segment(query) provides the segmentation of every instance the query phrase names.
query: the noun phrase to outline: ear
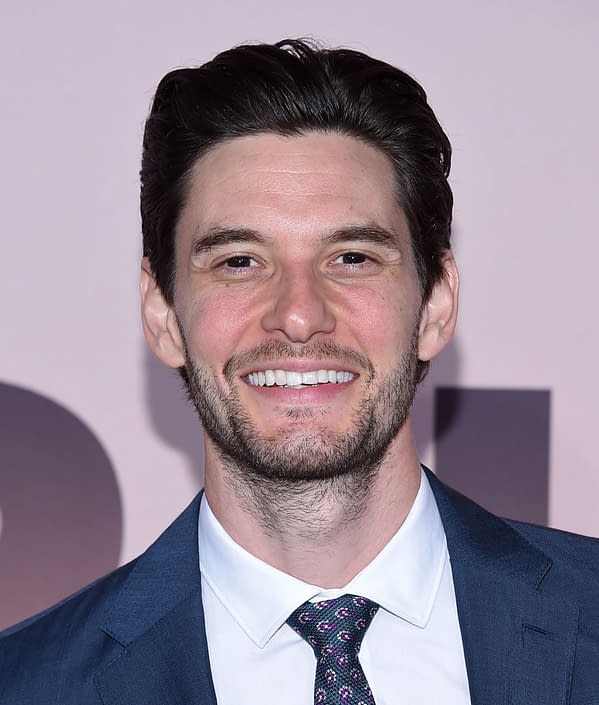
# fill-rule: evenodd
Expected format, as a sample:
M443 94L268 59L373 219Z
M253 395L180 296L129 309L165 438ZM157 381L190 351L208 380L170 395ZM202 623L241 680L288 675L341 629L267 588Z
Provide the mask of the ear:
M456 323L458 306L459 276L456 264L452 252L447 252L443 259L443 266L444 272L442 278L434 285L428 301L424 303L422 310L419 331L418 358L423 361L428 361L435 357L447 344L452 338Z
M145 337L149 347L160 360L170 367L177 368L185 365L185 355L183 341L178 327L174 310L166 301L154 277L148 258L144 257L142 261L140 286L141 294L142 323Z

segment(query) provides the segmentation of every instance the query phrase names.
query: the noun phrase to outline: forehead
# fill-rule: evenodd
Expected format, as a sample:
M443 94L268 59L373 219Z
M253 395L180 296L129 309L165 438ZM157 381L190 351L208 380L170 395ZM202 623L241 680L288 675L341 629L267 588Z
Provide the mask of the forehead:
M246 227L275 234L281 230L300 236L342 226L372 224L397 231L405 229L405 219L395 196L392 164L388 157L379 150L355 138L339 134L314 132L290 137L271 134L262 134L236 138L215 147L199 159L193 170L186 203L180 222L181 230L205 230L216 227Z

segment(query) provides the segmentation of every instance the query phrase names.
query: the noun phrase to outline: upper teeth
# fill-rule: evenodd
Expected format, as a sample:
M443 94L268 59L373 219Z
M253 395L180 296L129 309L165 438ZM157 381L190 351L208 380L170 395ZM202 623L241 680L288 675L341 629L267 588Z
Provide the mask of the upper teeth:
M313 385L325 383L341 383L348 382L354 379L355 375L349 371L326 370L325 369L302 372L277 369L278 370L267 370L250 373L247 377L247 381L251 384L257 386L280 386L299 387L305 385Z

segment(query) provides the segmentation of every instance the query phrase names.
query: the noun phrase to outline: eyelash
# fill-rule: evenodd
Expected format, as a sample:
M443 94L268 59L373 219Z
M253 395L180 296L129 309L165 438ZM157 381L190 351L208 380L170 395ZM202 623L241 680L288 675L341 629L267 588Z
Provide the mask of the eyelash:
M239 261L246 261L249 263L253 261L256 262L255 258L248 255L236 255L229 257L217 266L220 267L230 269L247 269L251 268L251 265L243 266L231 266L230 262Z
M359 262L347 262L343 261L338 263L342 265L349 267L361 267L372 263L372 259L364 253L356 251L350 251L340 254L333 262L334 265L339 259L352 258L359 258L363 260Z

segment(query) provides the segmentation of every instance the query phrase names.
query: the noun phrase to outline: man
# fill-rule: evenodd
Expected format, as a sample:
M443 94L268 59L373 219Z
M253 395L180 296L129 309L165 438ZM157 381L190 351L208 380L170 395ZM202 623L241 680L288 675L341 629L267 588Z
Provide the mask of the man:
M417 462L409 416L413 395L429 364L451 338L456 321L458 276L449 241L452 198L447 181L451 147L417 83L399 70L354 51L326 51L300 41L273 45L243 46L222 54L201 68L173 71L159 85L145 130L141 198L144 244L141 287L144 332L151 348L166 365L180 369L205 429L205 491L143 556L56 607L8 631L0 643L0 702L61 704L323 703L532 704L599 702L599 611L597 595L598 541L498 519L441 484Z

